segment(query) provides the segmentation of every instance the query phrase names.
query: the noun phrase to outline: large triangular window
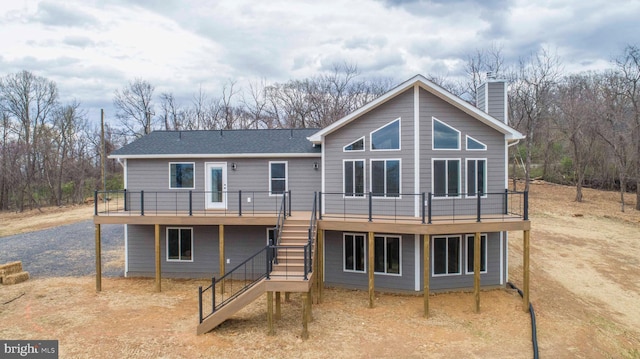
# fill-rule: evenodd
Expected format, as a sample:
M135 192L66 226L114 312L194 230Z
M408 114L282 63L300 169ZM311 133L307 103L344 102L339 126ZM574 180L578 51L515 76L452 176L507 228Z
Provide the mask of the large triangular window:
M461 134L458 130L435 118L432 118L433 128L433 150L460 150Z
M371 133L371 151L400 150L400 118L399 118L379 128Z
M343 151L345 152L360 151L364 151L365 142L364 137L361 137L361 138L343 147Z

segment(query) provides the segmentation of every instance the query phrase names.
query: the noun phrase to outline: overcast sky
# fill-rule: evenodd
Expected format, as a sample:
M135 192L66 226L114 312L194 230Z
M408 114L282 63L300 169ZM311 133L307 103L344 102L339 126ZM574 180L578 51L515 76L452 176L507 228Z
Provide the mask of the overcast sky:
M249 81L265 79L269 82L279 82L316 75L341 62L356 63L362 75L391 77L399 82L419 73L454 77L463 74L466 57L476 50L499 44L507 61L514 61L544 46L556 52L561 57L565 72L605 69L627 44L640 44L640 1L590 0L484 0L480 1L450 0L419 1L405 0L316 0L310 1L248 0L212 1L190 0L59 0L0 0L0 77L25 69L57 83L62 101L77 99L88 110L91 117L99 116L99 108L103 107L111 113L114 90L123 88L133 78L142 78L156 86L155 93L170 92L186 101L201 88L210 94L218 95L223 83L233 80L242 86Z

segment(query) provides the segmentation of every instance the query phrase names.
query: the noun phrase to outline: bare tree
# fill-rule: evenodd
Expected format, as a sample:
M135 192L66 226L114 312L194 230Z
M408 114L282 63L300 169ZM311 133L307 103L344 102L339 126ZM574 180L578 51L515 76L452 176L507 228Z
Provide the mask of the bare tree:
M119 121L122 128L122 134L126 137L133 137L138 138L150 133L153 129L152 118L155 115L152 100L154 90L154 86L142 79L136 79L121 90L116 90L114 96L113 102L116 109L116 117Z
M487 74L490 73L492 77L499 78L506 76L506 68L502 52L504 46L494 43L487 49L476 49L475 53L467 56L467 62L465 70L467 77L466 83L459 85L461 95L464 94L472 104L476 103L478 87L487 79Z

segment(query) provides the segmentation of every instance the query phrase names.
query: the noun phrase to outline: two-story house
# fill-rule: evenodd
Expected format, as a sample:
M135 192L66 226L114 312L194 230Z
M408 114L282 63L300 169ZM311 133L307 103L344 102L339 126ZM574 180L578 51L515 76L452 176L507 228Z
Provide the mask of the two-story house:
M428 312L428 293L436 290L473 289L476 294L476 310L479 310L479 288L504 286L508 278L508 231L523 231L525 240L525 302L528 309L528 245L530 224L527 213L527 193L507 191L508 147L524 137L506 124L506 84L502 81L489 81L480 88L477 108L418 75L404 82L372 102L323 129L285 129L193 131L156 131L127 145L110 155L124 166L124 191L106 194L110 202L96 201L97 286L100 290L100 224L125 223L125 276L156 276L156 288L160 290L161 277L216 277L210 288L201 289L200 332L206 332L264 292L305 292L308 306L312 287L321 299L323 286L338 286L368 290L372 307L374 290L424 293L426 316ZM203 296L213 305L203 311Z

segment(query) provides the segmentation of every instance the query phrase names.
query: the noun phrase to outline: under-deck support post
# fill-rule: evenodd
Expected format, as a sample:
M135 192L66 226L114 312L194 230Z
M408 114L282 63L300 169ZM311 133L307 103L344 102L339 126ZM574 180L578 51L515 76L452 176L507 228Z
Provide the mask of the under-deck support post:
M220 278L224 277L225 271L225 264L224 233L224 225L220 223L219 228L219 264ZM220 289L221 294L224 294L224 290L225 286L224 283L224 279L221 284Z
M273 291L267 291L267 313L268 331L268 335L274 335L275 333L274 325L273 306Z
M310 311L311 301L310 290L309 292L305 292L303 295L303 313L302 319L303 329L301 335L301 339L305 340L309 338L308 325L310 317Z
M279 291L275 293L275 320L280 320L281 318L281 291L280 293Z
M96 291L99 292L101 291L102 276L101 273L102 268L101 265L101 224L95 224L95 240L96 262Z
M318 254L318 259L317 263L318 265L318 269L316 274L318 283L318 294L317 292L318 303L322 303L323 298L324 276L324 230L319 230L318 233L316 250Z
M423 253L424 257L423 280L424 306L424 311L423 316L428 319L429 315L429 305L430 283L430 252L429 235L424 233L423 238Z
M473 261L474 265L474 309L475 313L480 313L480 274L481 248L481 236L479 232L476 232L474 236L474 257Z
M368 281L369 303L369 308L373 308L374 306L375 291L374 288L374 273L375 267L374 258L375 260L374 252L375 248L374 237L374 232L368 232L368 254L369 252L368 261Z
M291 301L290 296L290 292L285 292L285 302L289 302Z
M160 237L160 225L155 223L155 288L156 292L161 292L161 258Z
M523 309L525 312L529 312L530 303L529 292L530 270L529 272L530 260L530 230L525 230L523 234L523 297Z

